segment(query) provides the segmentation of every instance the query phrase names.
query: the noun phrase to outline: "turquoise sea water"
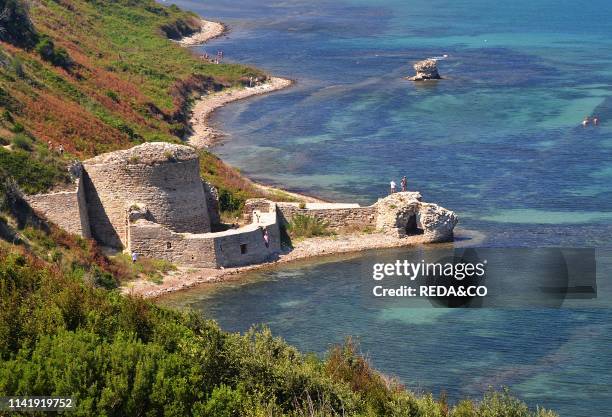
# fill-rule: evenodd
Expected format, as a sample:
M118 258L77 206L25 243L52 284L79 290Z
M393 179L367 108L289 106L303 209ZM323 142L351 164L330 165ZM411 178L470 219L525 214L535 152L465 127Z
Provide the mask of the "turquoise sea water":
M229 134L226 142L213 151L254 179L335 200L371 203L384 194L389 181L407 174L410 188L421 191L425 198L457 211L463 227L485 236L481 244L500 247L557 245L608 248L612 246L612 6L608 1L524 0L503 3L480 0L366 0L316 1L294 0L264 3L254 0L215 0L177 3L203 15L229 23L231 34L199 49L213 53L220 48L230 60L254 64L276 74L298 80L294 89L229 105L216 113L212 121ZM302 348L319 352L349 334L357 336L377 367L399 376L410 386L457 396L478 394L488 385L508 385L531 404L538 403L556 408L564 416L606 416L612 408L612 334L609 309L511 311L493 310L445 311L429 309L410 310L375 308L352 302L351 281L357 260L330 263L316 262L255 274L251 285L223 288L213 294L189 293L172 302L200 308L230 330L244 330L254 323L268 323L274 331ZM414 60L446 54L450 57L438 63L445 80L421 85L405 81ZM598 114L603 124L585 129L578 126L584 115ZM610 281L610 258L600 258L598 280Z

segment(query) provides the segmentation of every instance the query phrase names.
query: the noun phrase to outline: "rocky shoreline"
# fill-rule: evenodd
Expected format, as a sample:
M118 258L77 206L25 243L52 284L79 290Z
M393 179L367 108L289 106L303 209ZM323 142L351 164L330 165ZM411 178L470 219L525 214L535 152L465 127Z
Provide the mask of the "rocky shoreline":
M196 102L192 110L190 120L191 134L187 139L187 143L194 147L199 149L209 147L215 144L223 134L210 126L209 121L210 117L215 110L229 103L251 97L268 93L290 87L293 83L292 80L276 77L271 77L267 81L252 87L235 88L204 95Z
M219 37L223 35L227 32L227 27L223 23L201 19L201 29L197 32L190 36L181 39L177 41L180 45L185 46L196 46L201 45L212 39Z
M204 268L200 269L192 268L182 268L165 276L162 283L158 284L142 279L130 282L121 289L123 293L152 299L159 298L165 295L204 284L212 284L237 279L240 273L263 269L290 262L312 258L362 252L368 250L416 246L425 242L423 236L396 237L381 233L374 233L368 234L360 233L326 237L318 237L306 239L296 243L293 249L284 252L275 259L265 263L234 268L218 269Z

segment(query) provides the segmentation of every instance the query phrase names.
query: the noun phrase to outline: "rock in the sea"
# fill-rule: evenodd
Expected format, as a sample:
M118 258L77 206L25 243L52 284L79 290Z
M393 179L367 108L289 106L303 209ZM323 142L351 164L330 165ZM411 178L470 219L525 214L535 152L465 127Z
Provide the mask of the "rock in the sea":
M441 79L438 70L437 65L437 61L433 59L428 59L415 63L413 67L416 73L416 75L408 79L414 81L433 80L437 79Z
M436 204L428 203L422 203L419 212L419 219L424 232L424 234L428 241L433 242L440 242L451 241L453 238L453 232L458 220L458 219L454 212Z
M454 212L446 209L435 204L422 202L421 194L417 192L398 192L378 201L375 205L377 212L377 228L387 233L401 237L411 235L422 234L426 242L441 242L453 240L453 230L459 220Z

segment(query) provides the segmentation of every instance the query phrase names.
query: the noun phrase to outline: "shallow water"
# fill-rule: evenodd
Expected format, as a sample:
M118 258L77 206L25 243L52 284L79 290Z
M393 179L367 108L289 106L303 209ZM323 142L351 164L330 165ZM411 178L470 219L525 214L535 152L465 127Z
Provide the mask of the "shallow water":
M457 211L462 227L484 233L487 246L612 246L612 25L612 4L601 0L586 1L518 0L504 5L483 0L289 1L262 4L253 0L178 3L207 16L229 23L231 34L200 49L212 52L222 48L229 60L250 63L299 81L293 89L230 105L217 112L212 121L228 134L228 140L213 151L254 179L337 200L371 203L385 193L388 181L407 174L410 189L420 190L426 199ZM611 362L610 310L464 311L421 310L417 312L364 307L351 302L351 296L334 297L316 287L324 284L333 294L351 281L351 261L283 268L255 276L256 283L235 289L223 289L213 295L185 295L179 304L190 304L216 317L228 329L243 330L253 323L269 323L275 332L304 349L320 352L349 334L358 335L376 365L403 378L408 385L456 395L475 395L489 383L509 385L530 402L554 406L565 416L606 415L612 406L609 391ZM412 61L448 53L449 58L438 63L445 80L421 85L405 81ZM603 125L584 129L578 124L587 114L598 114ZM609 258L601 259L599 280L609 280Z
M604 223L601 234L609 237L612 169L612 129L610 104L612 49L610 22L612 6L601 1L578 6L571 3L519 1L504 7L480 0L458 2L375 2L284 2L271 7L257 8L257 2L241 1L240 12L230 12L232 5L216 2L206 7L210 14L229 22L232 31L229 38L205 47L210 50L223 49L230 59L259 65L274 73L298 79L298 86L286 92L230 106L218 112L215 119L231 137L216 153L254 178L334 199L357 200L368 204L386 192L388 180L408 175L410 188L422 191L425 197L458 211L465 227L488 228L475 218L501 223L531 224L531 213L543 218L552 212L558 224ZM401 78L411 73L410 61L446 53L450 58L439 63L445 81L416 85ZM578 128L583 115L598 114L604 123L598 129ZM542 13L549 15L543 24Z

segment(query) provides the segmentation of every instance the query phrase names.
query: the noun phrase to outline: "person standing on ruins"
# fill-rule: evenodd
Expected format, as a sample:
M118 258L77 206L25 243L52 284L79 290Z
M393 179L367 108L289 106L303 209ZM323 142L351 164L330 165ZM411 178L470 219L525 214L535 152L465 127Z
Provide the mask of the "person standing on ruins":
M131 256L132 262L132 263L136 263L138 256L136 252L132 252Z
M390 182L390 194L392 194L396 192L396 184L392 179Z
M401 186L402 192L406 192L407 190L407 177L405 176L403 176L401 180Z

